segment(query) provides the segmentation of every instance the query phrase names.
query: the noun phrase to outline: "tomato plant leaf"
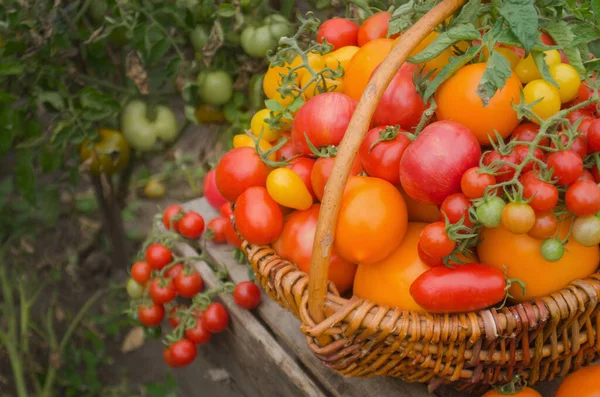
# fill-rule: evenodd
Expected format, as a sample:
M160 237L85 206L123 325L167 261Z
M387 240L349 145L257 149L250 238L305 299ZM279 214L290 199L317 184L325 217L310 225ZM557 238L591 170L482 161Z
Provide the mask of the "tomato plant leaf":
M51 105L54 109L59 111L64 109L64 101L62 96L58 92L54 91L43 91L38 94L38 100L42 103L46 103Z
M9 202L11 193L12 193L14 189L12 177L5 177L7 178L3 178L0 182L0 209L4 209L2 208Z
M5 91L0 91L0 104L5 105L12 103L15 101L15 97Z
M18 152L17 158L15 164L15 178L17 186L22 195L30 204L36 204L35 174L34 163L33 164L34 156L34 152L31 150L24 150Z
M6 107L0 109L0 155L5 155L11 148L15 138L22 132L23 119L21 113L14 109Z
M481 0L469 0L461 9L460 13L456 16L450 22L450 27L468 23L473 23L478 16L485 12L482 8L484 8L481 3ZM486 11L488 10L486 6Z
M563 50L571 65L577 70L581 77L584 77L586 73L585 68L583 65L581 53L574 43L576 35L572 32L571 25L564 21L559 21L546 24L544 27L547 32L551 37ZM590 41L595 39L588 36L584 37Z
M492 50L485 70L477 88L477 94L481 99L484 107L488 105L489 102L497 91L503 88L506 82L506 81L512 74L511 66L507 59L502 54Z
M231 4L223 3L219 5L218 11L218 15L224 18L230 18L234 16L236 12L236 8Z
M451 58L449 63L441 69L434 79L431 82L425 91L423 99L425 103L431 98L439 86L456 72L456 71L469 62L479 53L482 47L480 46L472 46L465 53L459 56Z
M535 43L538 35L538 15L533 0L505 0L499 8L499 12L507 22L511 30L515 35L523 46L527 55Z
M269 99L265 101L266 108L267 108L273 112L280 112L284 110L284 108L278 101L271 99Z
M17 75L21 74L24 70L24 65L20 62L12 62L8 61L6 62L0 62L0 75Z
M175 380L171 374L168 374L166 380L160 383L152 383L145 386L147 394L151 397L176 397L178 392L177 384Z
M151 65L155 63L161 59L168 51L170 47L170 42L167 37L160 40L153 44L149 51L144 63L147 65Z
M184 114L187 120L191 122L191 123L195 125L199 125L199 122L195 114L195 112L196 108L194 106L190 105L186 105L185 107L184 105Z
M588 71L600 71L600 59L593 59L595 60L588 61L584 63L585 67Z
M558 84L551 75L547 64L545 61L545 52L533 51L532 50L531 54L540 73L543 79L552 84L557 88L559 88Z
M395 34L402 32L412 25L413 21L412 20L415 14L414 0L410 0L404 4L400 6L393 12L392 16L389 21L388 33L388 37Z
M596 25L600 25L600 0L591 0L591 9L594 15Z
M408 62L417 64L429 61L435 58L448 48L449 48L454 44L460 41L468 41L480 39L480 32L471 24L465 24L452 27L446 31L439 34L424 50L408 59Z
M51 145L44 145L39 155L39 159L42 171L46 173L53 172L59 169L62 163L63 159Z

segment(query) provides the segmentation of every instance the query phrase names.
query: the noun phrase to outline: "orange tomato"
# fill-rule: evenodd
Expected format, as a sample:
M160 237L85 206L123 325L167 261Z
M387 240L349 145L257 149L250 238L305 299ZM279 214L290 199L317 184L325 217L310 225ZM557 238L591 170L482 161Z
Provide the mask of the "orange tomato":
M309 273L314 236L320 208L320 204L314 204L309 209L302 211L296 211L287 217L281 234L278 240L273 244L273 248L282 258L294 263L304 272ZM329 279L335 284L340 293L349 290L352 286L356 269L356 265L341 258L333 248L331 255L328 275Z
M382 38L373 40L362 46L358 52L356 52L349 63L344 76L344 93L357 101L360 98L367 85L374 70L383 60L391 50L395 41L391 39Z
M469 128L483 146L490 143L489 136L496 142L494 129L505 139L519 123L517 112L512 108L512 104L520 103L520 93L522 86L519 80L513 73L502 89L497 91L485 106L477 92L478 86L486 67L486 63L479 63L466 66L460 69L449 79L440 86L435 97L438 107L436 113L439 120L449 120L457 122Z
M451 58L457 56L455 47L450 47L442 52L440 55L435 58L420 65L420 66L424 66L424 71L427 72L435 70L434 75L438 73L442 68L448 64ZM415 49L411 54L411 56L417 55L418 53L422 51L438 37L439 33L433 30ZM462 41L457 43L456 44L456 48L464 52L469 48L469 43Z
M555 397L600 397L600 365L594 365L582 368L567 376L558 388L554 396Z
M391 183L379 178L355 176L350 178L347 185L343 196L338 219L334 241L334 246L343 258L350 262L369 265L382 260L398 247L406 231L407 223L407 214L406 205L400 193Z
M441 213L438 207L439 206L426 204L417 201L413 199L409 196L400 188L399 189L405 201L407 207L408 217L408 222L423 222L432 223L437 221L440 219Z
M481 397L500 397L504 396L527 397L542 397L542 395L533 389L528 387L522 389L511 394L507 394L507 392L492 390L490 390Z
M513 285L510 292L516 301L525 301L535 297L546 296L562 289L574 280L586 278L596 270L600 261L600 250L598 246L584 247L571 238L565 246L564 256L558 261L550 262L543 259L540 250L543 241L534 238L526 234L520 235L513 234L501 226L493 229L484 229L481 235L482 242L477 246L480 262L502 269L506 264L508 277L522 280L526 285L526 294L522 293L521 288L517 285ZM560 225L560 234L562 239L568 234L570 222L566 221Z

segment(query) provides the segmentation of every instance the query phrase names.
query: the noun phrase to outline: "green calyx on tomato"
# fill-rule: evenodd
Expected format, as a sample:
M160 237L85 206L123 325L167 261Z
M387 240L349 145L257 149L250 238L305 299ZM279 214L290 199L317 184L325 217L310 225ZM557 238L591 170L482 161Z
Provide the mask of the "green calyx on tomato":
M261 58L266 56L269 50L275 50L281 37L292 34L292 27L289 21L281 15L277 14L266 16L261 25L257 26L248 26L243 29L241 36L241 46L246 53L251 56Z
M127 142L136 150L143 152L154 150L159 148L162 143L168 143L174 141L179 134L177 119L172 111L167 107L163 105L158 105L154 107L152 114L150 114L150 108L147 103L140 100L133 100L123 108L121 116L121 128Z
M207 71L202 72L198 75L197 80L199 86L198 91L200 99L206 104L214 106L220 106L226 104L231 98L233 94L233 81L231 76L226 72L222 70Z
M130 149L128 143L120 132L107 129L99 129L100 141L91 144L87 139L83 142L80 148L80 155L82 163L88 163L89 170L92 174L97 175L102 174L111 175L125 167L129 160L129 155Z

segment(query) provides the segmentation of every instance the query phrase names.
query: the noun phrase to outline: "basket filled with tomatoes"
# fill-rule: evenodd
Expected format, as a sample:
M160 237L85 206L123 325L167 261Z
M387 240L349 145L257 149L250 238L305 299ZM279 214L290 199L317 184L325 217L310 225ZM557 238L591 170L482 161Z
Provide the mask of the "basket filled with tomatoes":
M560 376L596 361L600 354L600 276L597 272L600 261L600 131L598 85L593 77L600 64L589 51L587 43L600 39L590 7L562 2L541 5L532 0L484 1L445 0L403 4L391 12L377 12L359 24L350 19L334 18L321 23L313 17L302 18L296 35L282 38L263 81L267 107L254 115L249 132L234 137L233 149L222 157L213 175L219 194L233 206L231 220L257 279L270 296L300 319L308 344L324 365L348 377L393 376L412 382L453 383L462 390L509 383L516 375L530 384Z

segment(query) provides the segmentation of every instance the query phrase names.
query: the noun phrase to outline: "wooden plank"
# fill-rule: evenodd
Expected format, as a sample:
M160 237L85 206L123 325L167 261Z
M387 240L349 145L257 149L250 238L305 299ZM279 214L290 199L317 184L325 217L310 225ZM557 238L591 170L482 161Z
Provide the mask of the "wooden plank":
M237 306L231 296L224 295L219 297L229 312L231 323L226 331L215 336L211 342L215 355L221 358L220 362L236 379L243 378L242 381L235 381L242 389L244 385L252 385L249 390L242 390L250 397L259 396L263 397L282 396L303 397L308 396L325 397L326 395L321 388L298 364L295 359L286 352L257 318L250 312ZM207 288L215 287L218 282L209 266L203 260L193 264L201 274ZM181 244L175 248L182 256L193 256L197 255L194 249L187 245Z

